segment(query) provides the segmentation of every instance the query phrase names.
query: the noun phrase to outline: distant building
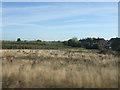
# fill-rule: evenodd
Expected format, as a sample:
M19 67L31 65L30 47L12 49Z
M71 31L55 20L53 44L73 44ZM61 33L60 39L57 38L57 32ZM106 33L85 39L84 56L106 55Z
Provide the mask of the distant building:
M120 38L111 38L105 45L106 48L112 48L113 43L116 41L118 41L116 42L120 41Z
M93 46L93 44L99 44L101 46L106 46L104 45L108 42L102 38L98 38L100 37L92 39L86 39L78 40L81 42L81 46L84 47L86 43L90 43L90 46Z
M93 44L96 43L102 46L103 46L108 42L102 38L97 38L99 39L93 39Z
M115 38L111 38L106 44L105 47L107 48L111 48L112 46L112 44Z

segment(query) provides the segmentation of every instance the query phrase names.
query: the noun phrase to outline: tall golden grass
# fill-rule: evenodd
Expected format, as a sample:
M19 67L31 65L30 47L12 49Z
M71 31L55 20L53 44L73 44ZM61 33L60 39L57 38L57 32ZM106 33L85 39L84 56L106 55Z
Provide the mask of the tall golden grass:
M98 53L86 50L1 50L2 54L2 69L3 87L6 88L117 88L118 86L118 63L119 57L116 57L112 55L108 55L98 54Z

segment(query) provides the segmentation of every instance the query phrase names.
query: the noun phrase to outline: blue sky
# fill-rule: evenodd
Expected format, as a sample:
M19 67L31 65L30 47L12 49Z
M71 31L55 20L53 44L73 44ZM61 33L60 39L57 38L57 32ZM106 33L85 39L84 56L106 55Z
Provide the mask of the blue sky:
M88 37L101 37L107 39L109 39L113 37L117 37L118 33L118 3L116 2L70 2L72 3L66 2L17 2L4 2L2 5L2 14L3 22L2 39L5 40L15 40L19 37L23 40L36 40L38 39L47 41L56 40L67 40L73 37L77 37L78 39Z

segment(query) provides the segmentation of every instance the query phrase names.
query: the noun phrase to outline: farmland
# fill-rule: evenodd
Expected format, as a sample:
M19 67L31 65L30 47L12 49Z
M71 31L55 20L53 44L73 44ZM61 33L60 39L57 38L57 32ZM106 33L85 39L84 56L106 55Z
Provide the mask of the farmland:
M70 49L50 50L30 49L4 49L0 51L2 54L2 80L3 80L2 84L3 88L61 88L89 88L117 88L119 84L118 81L118 63L119 57L115 56L111 54L100 54L96 52L98 51L79 49Z
M1 42L2 46L2 49L60 49L71 48L69 46L65 46L63 43L59 42L53 42L55 41L51 42L47 42L43 41L45 42L30 41L25 41L27 42L23 41L19 42L13 41L3 41Z

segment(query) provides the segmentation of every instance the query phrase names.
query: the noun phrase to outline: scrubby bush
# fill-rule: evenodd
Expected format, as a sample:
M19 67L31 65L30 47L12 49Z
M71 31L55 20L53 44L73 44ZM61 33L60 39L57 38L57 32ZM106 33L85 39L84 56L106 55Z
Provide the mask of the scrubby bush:
M93 43L92 49L100 49L100 45L96 43L94 45Z
M63 44L68 46L68 41L63 41Z
M85 48L87 49L91 49L91 46L89 42L86 42L84 45Z
M20 39L19 37L17 40L18 42L22 40Z
M42 40L37 40L37 42L42 42Z
M81 47L81 43L76 39L78 38L74 38L70 39L67 41L62 42L66 45L73 47Z

